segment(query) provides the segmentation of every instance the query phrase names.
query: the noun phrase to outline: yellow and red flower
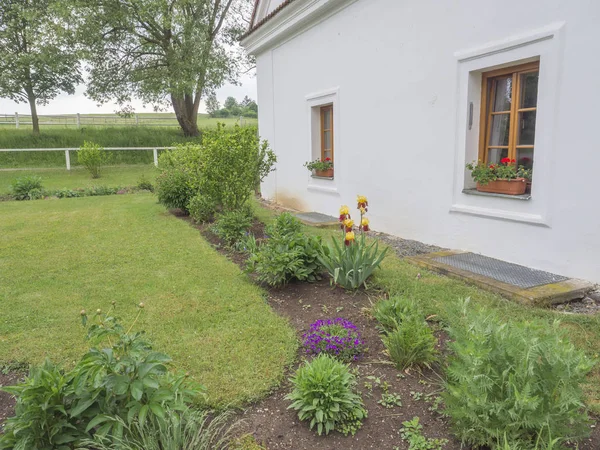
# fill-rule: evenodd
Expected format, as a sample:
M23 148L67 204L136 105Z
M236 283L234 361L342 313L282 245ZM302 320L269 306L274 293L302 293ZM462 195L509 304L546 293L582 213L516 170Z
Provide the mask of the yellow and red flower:
M357 208L359 209L363 208L365 211L366 212L367 211L368 203L366 196L358 195L357 198ZM362 209L361 212L362 214Z
M344 220L343 225L346 232L348 232L352 231L354 225L354 221L352 219L348 218L349 219Z
M355 235L353 231L348 231L350 232L346 232L345 237L345 242L344 242L346 246L350 245L355 239Z
M365 217L363 217L361 221L360 230L367 232L370 230L369 225L369 219Z

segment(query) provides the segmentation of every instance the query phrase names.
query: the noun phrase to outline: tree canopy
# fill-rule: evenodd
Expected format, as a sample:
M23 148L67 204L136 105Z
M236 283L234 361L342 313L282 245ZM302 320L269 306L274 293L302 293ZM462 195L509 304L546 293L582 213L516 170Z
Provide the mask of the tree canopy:
M0 5L0 97L5 97L17 102L28 102L30 106L34 133L39 133L39 126L37 114L37 104L46 104L61 92L74 93L76 85L82 82L79 60L68 25L68 21L64 19L65 11L62 3L56 0L1 0Z
M92 98L100 103L115 100L120 104L126 104L136 97L160 110L170 104L174 110L180 125L186 135L198 135L197 116L201 99L208 96L227 81L235 82L245 57L237 45L237 40L245 28L244 17L251 6L251 0L98 0L93 3L81 0L81 13L84 19L80 36L86 47L90 70L90 76L87 93Z

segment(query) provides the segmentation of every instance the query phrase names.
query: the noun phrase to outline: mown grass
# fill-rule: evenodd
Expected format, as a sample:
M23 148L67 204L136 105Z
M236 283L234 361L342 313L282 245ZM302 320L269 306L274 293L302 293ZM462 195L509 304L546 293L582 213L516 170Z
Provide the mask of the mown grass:
M201 142L201 137L191 138L185 137L177 127L144 126L112 127L54 128L42 128L41 133L37 136L27 129L6 129L0 128L0 149L50 148L78 148L86 141L91 141L106 147L168 147L178 143L193 142ZM0 152L0 168L28 168L51 167L65 167L65 151L52 151L50 152ZM150 164L153 160L152 151L111 151L113 164ZM215 127L218 122L224 123L229 127L234 127L235 119L206 119L198 122L201 130ZM77 152L70 152L72 166L78 166ZM256 124L256 121L246 123Z
M551 324L554 320L560 320L562 327L566 329L569 337L574 344L582 349L592 358L598 358L600 351L600 315L595 316L561 313L551 309L526 306L506 299L498 295L470 285L462 281L443 276L415 266L400 258L390 249L380 269L376 271L372 281L372 286L380 289L390 295L399 295L417 300L427 315L434 315L443 323L450 318L450 306L458 300L470 297L473 302L486 307L508 321L524 321L537 319ZM585 386L587 404L594 413L600 414L600 368L598 364L589 377L589 384ZM326 243L330 241L331 236L340 236L338 228L327 228L305 227L307 233L322 236ZM274 211L256 204L255 209L258 217L268 224L274 217Z
M12 183L19 177L36 175L41 177L43 188L49 190L64 189L62 188L73 189L84 188L94 186L122 187L135 186L143 178L153 183L158 172L153 165L130 165L126 166L112 166L106 167L102 170L100 178L92 179L89 173L81 167L73 168L70 172L65 169L10 170L0 170L0 195L8 194Z
M0 362L21 361L36 364L47 358L68 365L77 360L87 348L79 316L79 310L107 310L113 300L117 302L117 313L127 325L134 319L138 302L143 301L146 307L135 328L146 331L156 347L172 356L175 368L189 371L193 377L207 386L211 405L238 404L261 397L282 379L284 368L293 360L297 344L294 330L268 307L262 290L253 284L239 268L211 247L194 227L166 212L151 194L78 198L53 201L0 202Z

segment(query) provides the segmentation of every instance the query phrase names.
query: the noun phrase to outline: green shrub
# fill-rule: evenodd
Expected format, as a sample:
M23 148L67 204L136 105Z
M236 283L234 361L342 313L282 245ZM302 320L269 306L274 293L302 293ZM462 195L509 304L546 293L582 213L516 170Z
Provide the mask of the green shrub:
M41 177L33 175L35 176L26 176L17 178L12 184L10 189L11 191L11 195L17 200L28 200L32 199L30 193L30 192L35 191L34 194L35 195L37 191L41 191L42 187L42 181Z
M284 213L279 216L274 223L265 228L268 238L248 260L248 269L256 272L258 281L266 283L272 286L285 284L292 280L307 281L312 282L320 279L322 267L318 260L322 250L321 237L310 237L298 230L302 228L300 222L289 213Z
M155 189L157 194L159 203L168 208L180 209L186 213L190 211L188 209L190 201L194 195L194 190L188 185L188 178L184 172L180 170L174 169L163 172L157 176Z
M234 248L238 251L249 255L256 254L259 248L259 242L256 238L253 233L249 233L243 236L235 245Z
M77 161L81 164L88 170L93 178L99 178L102 166L107 164L111 159L111 155L101 146L92 142L85 141L84 143L77 152Z
M422 314L420 309L417 305L415 301L401 297L391 297L391 298L378 301L372 308L372 312L373 316L378 322L377 328L382 332L390 332L396 330L400 325L406 316Z
M213 202L207 197L201 194L196 194L198 195L193 196L189 202L187 208L191 217L195 222L200 223L208 222L212 220L216 212L215 206Z
M58 198L71 198L80 197L84 196L84 192L80 190L73 190L65 188L61 189L60 189L53 192L52 195Z
M163 152L159 158L159 168L162 172L156 177L155 188L159 202L168 208L177 208L187 213L189 212L189 206L192 199L198 192L201 167L202 163L202 149L199 145L189 144L184 145L180 145L174 150Z
M446 412L450 417L457 435L463 442L477 446L487 445L493 447L504 437L510 446L530 448L535 441L551 442L551 437L558 437L564 440L575 440L589 434L588 419L585 412L581 387L593 365L583 352L575 348L568 340L558 321L551 325L535 321L527 322L518 321L505 323L488 312L472 310L468 298L454 313L449 331L453 341L449 346L453 352L447 371L447 383L445 396Z
M218 215L215 223L211 228L213 232L229 246L233 246L238 242L240 242L249 231L253 222L253 212L248 208L242 208L239 210L225 212Z
M163 421L152 419L147 420L143 423L136 419L131 423L119 418L119 422L125 431L122 438L106 438L98 437L93 441L84 442L84 444L98 450L214 450L224 450L229 448L229 442L232 438L232 431L238 424L230 425L232 413L226 412L212 414L208 411L185 409L181 411L167 410Z
M148 419L164 425L168 411L180 410L197 399L204 389L188 381L184 377L171 374L167 368L171 358L163 354L153 351L150 343L143 338L143 333L127 333L114 317L98 312L94 318L96 322L88 328L88 339L97 343L106 342L109 346L101 348L94 347L69 371L61 371L49 363L33 371L23 385L1 388L17 397L16 416L7 420L4 434L0 435L0 449L61 448L70 448L81 440L105 437L117 441L123 438L127 430L124 424L131 424L135 419L143 426ZM87 315L82 311L82 321L87 324Z
M387 332L382 339L388 353L391 359L399 370L404 370L409 367L416 365L428 365L435 360L436 353L435 346L437 341L430 327L420 314L411 314L403 317L400 325L394 330Z
M145 175L142 175L138 181L137 185L136 187L140 190L144 190L152 192L154 192L154 187L153 185L148 179Z
M353 391L356 384L355 376L351 374L347 365L326 354L321 354L310 362L306 363L297 370L294 376L290 379L295 389L284 398L293 402L288 408L298 411L298 416L301 421L309 421L310 430L317 426L317 432L320 436L324 431L326 435L334 429L347 434L353 434L360 428L362 421L367 415L361 397Z
M203 135L203 161L199 183L199 192L211 200L216 207L227 211L236 210L245 205L247 201L263 179L273 170L276 160L275 154L270 150L266 141L260 141L256 128L235 126L232 130L227 130L224 125L220 125L214 130L206 131Z
M30 200L36 200L44 198L45 194L45 191L42 189L33 189L29 191L28 195Z
M377 240L369 244L366 242L365 235L361 234L360 238L349 245L342 245L333 237L333 247L328 247L319 258L320 262L326 269L331 277L333 283L347 289L357 289L362 286L366 286L366 281L381 263L387 251L387 247L380 253Z

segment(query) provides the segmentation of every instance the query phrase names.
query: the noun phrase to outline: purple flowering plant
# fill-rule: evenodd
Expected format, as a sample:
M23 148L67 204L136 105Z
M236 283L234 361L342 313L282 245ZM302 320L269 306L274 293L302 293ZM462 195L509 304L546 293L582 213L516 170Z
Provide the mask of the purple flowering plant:
M356 326L348 320L341 318L334 319L319 320L312 324L307 332L302 336L303 340L303 344L306 353L316 355L325 353L344 361L348 361L357 360L364 351L364 342Z

